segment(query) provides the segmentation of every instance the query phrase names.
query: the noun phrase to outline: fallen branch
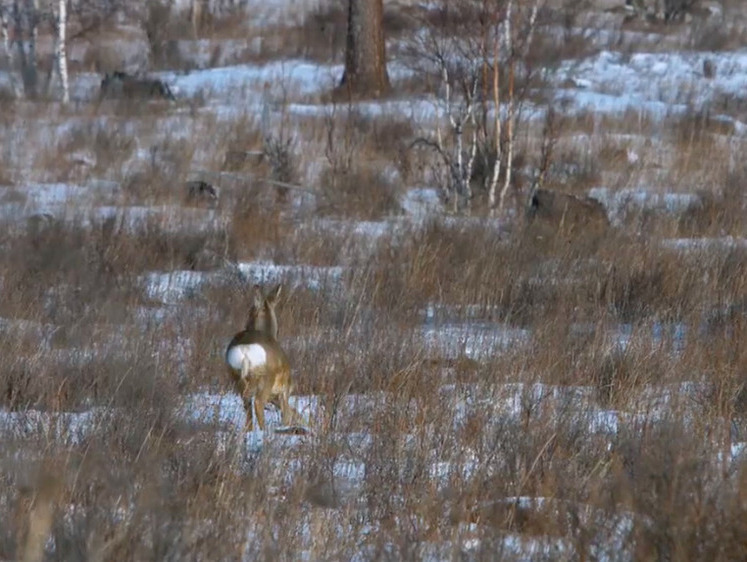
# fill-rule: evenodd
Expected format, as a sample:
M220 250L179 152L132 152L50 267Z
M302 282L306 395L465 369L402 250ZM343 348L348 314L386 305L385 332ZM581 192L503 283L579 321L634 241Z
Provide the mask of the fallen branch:
M306 193L316 196L326 196L323 192L318 190L298 185L280 181L250 173L244 173L240 174L236 173L220 171L196 170L190 170L190 174L199 174L205 176L212 176L220 178L226 177L233 180L253 180L268 184L279 188Z

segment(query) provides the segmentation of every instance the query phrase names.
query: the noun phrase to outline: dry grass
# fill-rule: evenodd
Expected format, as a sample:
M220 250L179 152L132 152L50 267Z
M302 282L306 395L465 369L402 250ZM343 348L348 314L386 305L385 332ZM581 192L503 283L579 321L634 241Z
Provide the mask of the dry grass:
M29 154L30 176L68 180L76 173L62 155L92 153L90 177L115 179L122 187L113 196L94 193L84 209L69 201L54 218L27 225L10 221L0 236L0 351L1 513L0 559L353 559L525 559L510 547L520 539L554 543L544 559L737 560L747 553L747 468L742 457L730 458L730 446L747 431L747 249L674 250L661 239L676 236L745 236L744 170L732 164L720 136L733 133L703 113L662 119L634 112L608 118L588 114L565 120L547 182L579 194L602 183L630 188L661 160L668 167L651 186L652 191L702 192L702 204L679 215L636 217L601 234L550 224L541 231L475 217L441 216L419 222L400 213L399 196L423 176L407 147L418 125L386 116L373 118L339 107L333 116L297 119L274 154L232 160L230 154L266 151L266 140L254 115L220 120L204 105L192 114L189 136L161 128L186 107L154 106L152 115L138 115L132 106L103 105L70 112L78 121L44 150L32 151L33 139L11 138L0 171L16 183L0 197L2 205L32 206L16 156ZM261 449L247 445L232 421L184 411L207 393L231 395L222 356L227 340L244 324L252 282L227 266L238 260L317 268L279 272L286 289L278 310L281 340L292 360L297 394L318 400L313 437L266 436ZM195 168L236 173L220 177L221 205L215 210L182 208L183 182ZM313 14L297 33L310 58L335 60L326 25L339 25L339 8ZM143 290L145 274L179 270L194 274L203 282L167 304ZM136 222L133 208L110 220L95 213L108 196L120 206L169 204L168 213ZM22 105L0 111L3 127L33 120L33 111ZM538 160L538 142L521 139L516 167L528 168ZM202 22L204 35L230 36L236 29L218 20ZM410 20L388 15L392 33L408 34ZM260 178L311 184L283 191ZM164 46L184 31L174 27L152 40ZM54 109L38 104L39 128ZM641 164L631 165L626 150L637 150ZM589 48L569 40L568 52Z
M26 263L25 239L16 240L15 265L25 264L11 295L26 304L3 302L4 315L63 325L67 333L54 347L67 350L111 339L114 346L69 365L47 352L31 361L38 348L32 336L0 338L3 355L16 358L3 370L4 407L20 412L32 407L53 413L102 406L110 408L83 442L55 445L63 455L61 492L52 498L54 558L101 551L124 560L152 556L287 557L310 548L319 556L344 557L361 550L407 558L446 538L464 544L469 523L489 554L506 531L530 537L568 537L579 551L591 552L612 535L604 522L627 513L640 520L633 533L636 556L728 559L738 552L744 512L739 497L739 473L724 480L714 456L722 445L724 420L740 418L738 407L746 363L743 318L735 317L709 335L688 338L685 350L673 356L674 338L651 339L660 322L681 321L696 334L703 316L695 313L738 301L746 289L738 270L745 257L738 253L684 261L649 245L602 248L581 275L582 257L565 247L531 251L532 245L503 239L483 226L451 227L434 223L399 246L385 240L369 263L344 279L342 289L292 290L280 310L281 336L294 360L299 392L318 395L322 408L315 438L291 453L304 468L289 474L276 461L290 454L277 439L262 453L243 458L240 446L219 425L186 423L173 412L182 392L223 387L220 351L226 337L243 322L244 291L230 283L209 292L209 314L194 315L194 304L185 305L183 314L139 329L133 315L139 298L125 291L133 272L157 263L139 262L119 249L108 270L90 256L80 263L68 249L63 264L49 259ZM532 329L530 346L468 364L448 363L413 334L419 310L430 303L459 307L480 302L483 315ZM495 416L493 405L508 382L541 382L567 389L592 387L591 404L635 415L650 390L690 380L705 383L699 394L675 398L666 421L649 421L642 433L625 424L614 434L587 434L578 424L573 410L525 392L518 418ZM3 535L3 554L11 557L23 547L26 521L40 514L22 502L39 488L23 493L20 472L7 465L5 501L16 513ZM63 291L57 299L78 321L31 304L41 298L23 278L48 279L48 288L64 283L84 287L89 312ZM335 467L344 462L366 463L365 476L352 492ZM633 325L628 351L610 352L610 338L621 321ZM456 420L454 397L439 386L454 382L472 406ZM505 499L531 495L559 502L537 509ZM113 317L99 311L123 307L116 331L90 328ZM353 416L344 404L352 392L370 395ZM170 345L189 340L191 353L174 363ZM346 437L365 431L369 444L351 450ZM451 464L445 478L432 473L434 461ZM29 451L30 442L8 440L9 450ZM270 239L279 247L294 243L292 234ZM361 542L357 539L370 524L380 531ZM326 544L342 524L346 536ZM473 458L482 459L466 473L462 470ZM589 517L587 505L606 516ZM299 533L308 524L313 531L311 538ZM697 415L685 431L685 415ZM592 332L577 331L591 320Z

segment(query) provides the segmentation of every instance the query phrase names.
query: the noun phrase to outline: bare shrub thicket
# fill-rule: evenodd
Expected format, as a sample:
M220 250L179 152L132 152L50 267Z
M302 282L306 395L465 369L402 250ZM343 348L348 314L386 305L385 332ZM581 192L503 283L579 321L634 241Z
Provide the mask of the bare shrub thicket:
M698 0L632 0L630 4L639 16L659 20L668 23L676 22L682 20L694 10L699 4Z
M433 180L441 186L443 197L453 211L470 210L474 205L499 214L508 206L510 194L521 189L519 169L522 160L536 162L537 174L547 166L544 150L536 154L521 154L518 139L534 126L524 114L526 105L560 59L554 58L563 45L567 46L577 36L573 31L565 34L552 45L549 34L540 41L541 29L565 22L568 29L573 29L572 20L579 6L569 6L565 11L544 10L545 2L518 3L508 0L496 3L465 1L440 5L420 17L422 31L407 40L404 56L437 100L434 110L435 132L429 123L424 129L429 132L416 138L412 146L434 151Z
M50 153L44 155L45 162L38 162L46 168L60 170L67 168L67 174L73 174L76 167L82 163L87 168L89 173L105 176L116 170L121 169L123 163L127 161L132 155L137 146L137 142L126 131L124 126L103 125L95 122L85 124L70 131ZM62 160L62 156L67 157L66 161Z
M283 43L286 49L291 48L290 56L301 56L308 59L328 63L340 62L344 53L347 19L344 7L340 4L330 3L326 5L319 5L307 15L303 23L299 27L283 30Z
M181 55L177 39L181 30L189 29L184 19L180 20L175 17L171 4L156 2L148 3L142 23L144 28L150 51L150 65L154 68L176 68L184 70L189 69L188 64Z
M733 123L726 119L713 117L708 109L697 112L692 111L671 122L671 134L676 147L675 161L669 174L681 189L688 189L698 195L700 203L687 209L678 219L677 230L683 236L719 236L728 235L743 236L745 232L744 212L747 204L741 184L744 171L736 162L734 155L740 151L741 140L734 140ZM707 158L711 164L705 170L700 164L703 158Z
M394 172L394 164L400 173L405 172L408 165L405 146L411 131L407 125L393 121L380 121L363 116L354 109L333 103L331 111L325 116L324 149L325 164L320 179L320 190L324 196L323 210L339 216L354 216L364 219L376 219L399 212L398 193L402 178ZM393 166L389 170L384 166Z

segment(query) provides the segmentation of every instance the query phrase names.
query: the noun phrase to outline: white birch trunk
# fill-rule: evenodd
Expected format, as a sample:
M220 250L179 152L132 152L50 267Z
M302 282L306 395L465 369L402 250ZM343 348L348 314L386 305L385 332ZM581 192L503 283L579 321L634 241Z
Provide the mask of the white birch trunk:
M507 11L507 16L505 40L506 49L509 54L509 73L507 119L506 171L503 185L500 195L498 207L499 215L503 212L506 197L511 184L513 168L512 163L514 148L516 121L515 98L515 65L517 58L514 49L514 38L511 31L513 0L509 0ZM527 35L521 52L519 56L522 61L526 59L532 40L538 12L539 0L534 1L529 18Z
M69 91L68 68L67 60L66 39L67 15L67 9L66 0L58 0L58 22L56 51L57 67L59 72L62 89L62 100L64 104L68 104L70 100Z
M477 128L474 123L474 114L472 113L469 120L473 126L473 131L471 141L470 155L467 161L464 173L464 186L466 202L466 206L468 214L471 214L472 207L471 207L473 195L471 183L472 171L477 153Z
M442 78L444 86L444 91L445 113L456 135L457 153L456 171L452 162L448 167L449 176L448 180L449 188L449 194L452 204L452 210L455 214L458 210L458 196L459 198L458 172L460 169L461 151L461 136L458 130L452 113L451 100L451 90L449 74L446 61L442 59ZM439 146L441 146L441 138L439 138ZM441 136L439 127L439 137Z
M466 207L469 215L471 212L471 205L473 196L471 182L472 172L477 154L478 130L475 120L475 101L479 80L475 77L467 94L468 98L467 102L467 106L465 110L466 116L462 121L472 125L471 145L469 148L469 154L463 172L464 190L466 201Z
M514 56L512 30L513 4L513 0L509 0L507 7L504 43L504 49L508 56L509 68L508 100L507 107L507 140L506 173L504 183L500 193L498 204L498 214L502 214L505 204L505 199L510 185L512 168L511 164L513 149L513 124L514 106L513 78Z
M515 104L514 89L514 65L512 60L509 70L509 92L508 107L507 124L506 169L504 183L500 195L498 213L502 214L505 207L505 200L511 184L513 167L512 163L514 147Z
M501 136L500 94L499 87L500 74L499 73L499 45L500 41L497 28L494 40L493 67L493 80L494 122L494 128L496 152L496 156L493 170L489 181L488 192L488 203L491 217L495 216L497 200L497 187L500 174L502 157Z

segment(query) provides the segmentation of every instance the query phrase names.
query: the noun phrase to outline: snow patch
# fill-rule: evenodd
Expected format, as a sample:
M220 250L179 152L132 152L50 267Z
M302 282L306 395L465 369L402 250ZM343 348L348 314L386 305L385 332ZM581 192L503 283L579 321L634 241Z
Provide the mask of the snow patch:
M401 197L400 204L405 213L417 218L422 218L443 213L444 207L438 190L435 188L421 187L423 188L415 188L407 190Z
M666 248L686 252L704 252L709 253L720 250L747 249L747 238L724 236L726 237L706 238L683 238L665 239L661 241L661 245Z
M571 82L584 90L559 90L558 98L564 96L576 107L585 107L604 112L619 112L629 108L666 112L676 108L703 107L717 95L740 95L747 86L747 49L728 52L685 52L637 53L630 55L606 50L586 59L564 61L553 78L557 87ZM712 61L717 69L713 78L706 78L703 74L703 65L706 60Z
M530 339L530 331L499 324L484 322L471 322L464 324L449 324L438 326L426 326L421 330L425 346L429 353L435 355L446 358L455 359L463 356L473 359L485 359L508 349L526 344Z
M673 215L677 215L698 207L702 204L702 200L697 194L685 193L662 193L649 191L642 188L614 190L604 187L598 187L590 189L588 195L602 204L605 208L612 224L619 225L628 213L634 212L651 211Z

